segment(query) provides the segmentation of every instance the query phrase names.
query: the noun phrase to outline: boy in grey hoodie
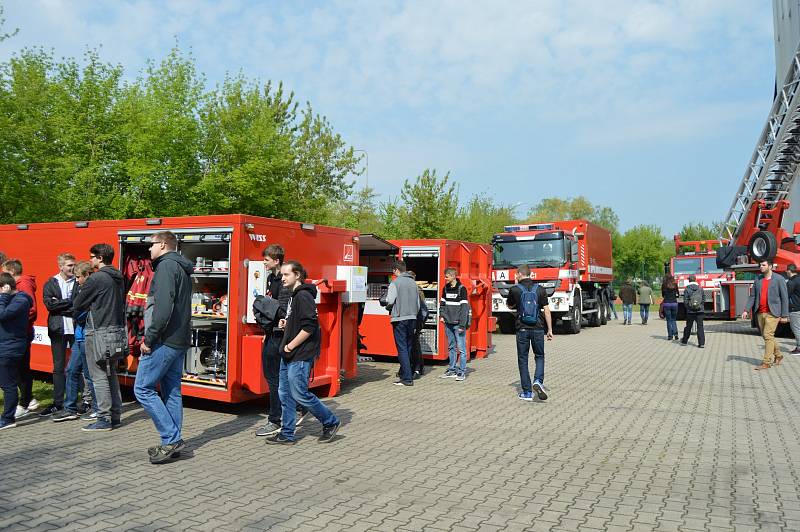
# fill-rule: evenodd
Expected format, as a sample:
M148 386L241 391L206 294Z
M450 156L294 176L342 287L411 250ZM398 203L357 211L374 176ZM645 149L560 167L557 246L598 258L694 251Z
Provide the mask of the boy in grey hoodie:
M410 358L414 337L414 329L420 305L420 301L415 280L407 273L405 262L397 260L394 265L393 273L396 277L389 286L386 300L387 304L386 308L391 312L391 321L400 364L400 378L394 384L400 386L413 386L413 379Z

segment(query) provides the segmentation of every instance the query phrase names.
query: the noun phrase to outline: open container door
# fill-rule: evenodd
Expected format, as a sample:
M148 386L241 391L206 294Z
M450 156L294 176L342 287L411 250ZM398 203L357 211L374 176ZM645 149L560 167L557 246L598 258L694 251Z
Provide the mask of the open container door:
M225 389L229 388L229 341L229 284L232 227L206 228L169 229L179 238L178 252L193 263L192 288L191 346L186 353L182 379L184 383ZM126 283L126 293L133 283L136 272L135 261L149 260L148 249L153 231L131 230L118 231L120 250L120 258ZM129 337L136 336L138 329L143 328L143 322L128 307L128 327L134 331ZM139 359L132 355L128 357L126 370L121 372L121 376L130 378L135 376Z
M444 346L443 353L439 353L440 337L444 335L443 328L439 328L439 306L441 279L443 279L443 268L441 263L443 246L437 245L426 245L412 246L402 245L400 254L401 258L406 264L407 270L414 272L417 285L422 289L429 312L428 318L423 327L420 337L421 353L427 358L443 360L448 358L446 341L441 340Z
M392 356L397 356L397 352L393 337L389 314L385 308L381 307L379 302L386 294L391 280L393 263L397 259L399 247L373 234L361 234L359 238L359 264L367 267L367 293L366 302L362 305L359 320L359 355Z

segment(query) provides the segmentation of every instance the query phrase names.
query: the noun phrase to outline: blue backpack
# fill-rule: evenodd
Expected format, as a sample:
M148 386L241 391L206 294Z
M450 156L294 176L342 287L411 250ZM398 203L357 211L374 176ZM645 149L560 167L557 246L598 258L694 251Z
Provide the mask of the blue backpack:
M521 290L521 297L518 314L519 319L522 324L530 326L535 326L538 322L539 307L538 300L538 284L534 283L529 291L523 284L518 285Z

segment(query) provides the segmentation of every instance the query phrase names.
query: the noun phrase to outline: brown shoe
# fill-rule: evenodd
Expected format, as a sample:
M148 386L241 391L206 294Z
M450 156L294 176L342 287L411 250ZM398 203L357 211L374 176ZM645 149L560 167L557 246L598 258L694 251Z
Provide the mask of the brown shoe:
M754 370L763 370L770 369L771 366L768 364L762 364L754 368Z
M784 357L782 356L778 357L775 357L774 365L776 366L781 364L783 360Z

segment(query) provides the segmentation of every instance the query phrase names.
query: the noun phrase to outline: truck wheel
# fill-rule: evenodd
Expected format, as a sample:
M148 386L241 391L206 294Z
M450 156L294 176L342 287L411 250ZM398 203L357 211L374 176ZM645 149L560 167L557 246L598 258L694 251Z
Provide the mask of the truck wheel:
M597 310L597 312L589 315L588 320L588 325L591 327L596 327L600 326L600 317L601 307L602 306L598 305Z
M572 334L578 334L581 329L581 323L582 319L581 308L578 298L575 298L576 302L571 311L571 319L568 326L568 332Z
M765 231L757 231L751 238L748 246L748 250L750 255L756 263L757 263L763 260L772 260L776 255L778 248L776 237L772 233Z
M609 315L608 308L608 303L605 297L601 296L599 303L600 325L606 325L608 320Z
M498 320L498 324L501 334L515 334L515 320L513 315L508 313L504 313L499 315Z

